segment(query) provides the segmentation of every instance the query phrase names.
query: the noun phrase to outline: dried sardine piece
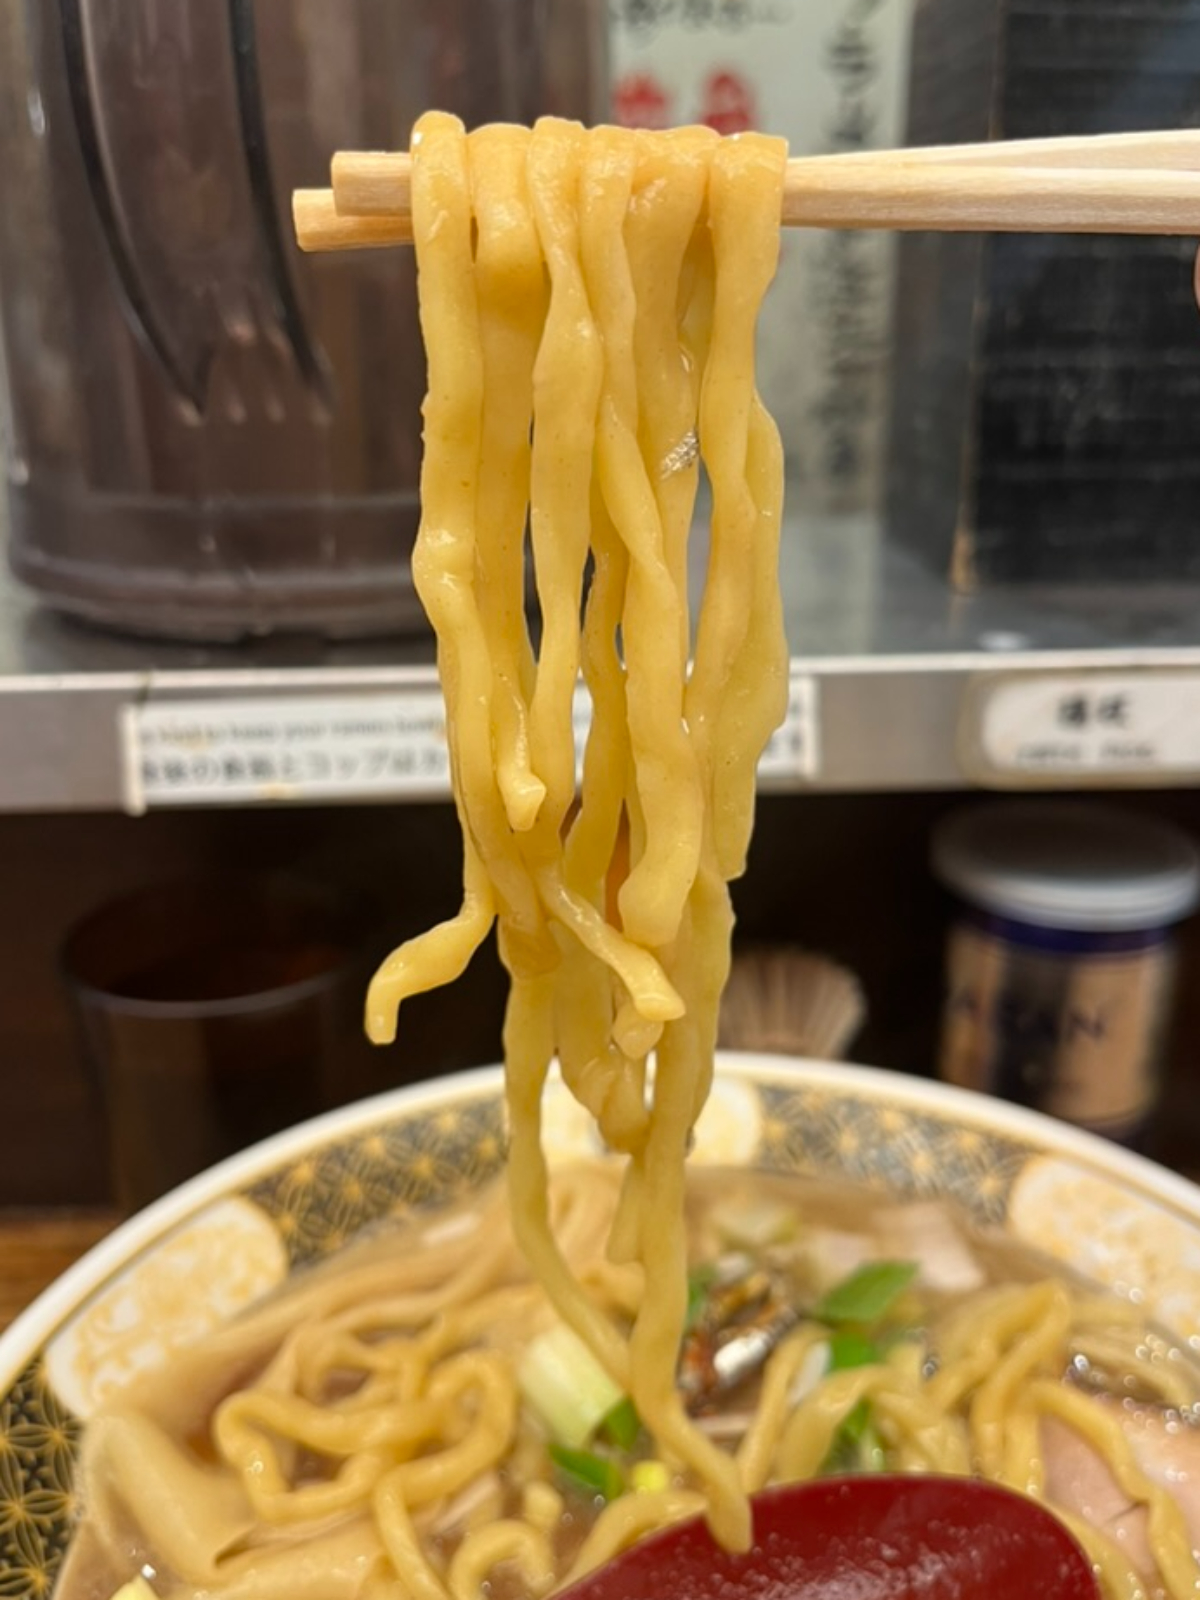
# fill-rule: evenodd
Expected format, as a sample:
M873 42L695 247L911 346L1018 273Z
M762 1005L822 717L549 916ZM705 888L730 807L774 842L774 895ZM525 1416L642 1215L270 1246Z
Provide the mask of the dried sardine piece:
M714 1280L700 1318L686 1336L681 1350L678 1380L690 1412L702 1411L752 1377L800 1318L775 1278L746 1258L723 1258L714 1268Z

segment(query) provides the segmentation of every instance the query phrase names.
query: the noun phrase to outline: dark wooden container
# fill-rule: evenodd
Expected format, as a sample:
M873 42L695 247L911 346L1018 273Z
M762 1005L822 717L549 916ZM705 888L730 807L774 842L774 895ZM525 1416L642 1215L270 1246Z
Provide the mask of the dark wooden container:
M891 535L951 574L958 585L1157 582L1200 579L1200 316L1191 292L1194 245L1188 241L1097 237L909 235L901 241L888 506ZM1200 0L917 0L908 142L917 144L1162 128L1200 123Z

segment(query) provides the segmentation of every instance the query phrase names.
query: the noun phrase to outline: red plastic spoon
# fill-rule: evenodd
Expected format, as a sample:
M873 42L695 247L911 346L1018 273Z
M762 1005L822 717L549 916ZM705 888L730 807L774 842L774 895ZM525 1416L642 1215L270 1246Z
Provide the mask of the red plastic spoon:
M558 1600L1025 1600L1042 1595L1059 1600L1101 1600L1089 1561L1066 1527L1034 1501L991 1484L963 1478L882 1475L822 1480L768 1490L753 1499L755 1542L750 1552L733 1556L717 1547L702 1520L677 1525L627 1551L562 1594Z

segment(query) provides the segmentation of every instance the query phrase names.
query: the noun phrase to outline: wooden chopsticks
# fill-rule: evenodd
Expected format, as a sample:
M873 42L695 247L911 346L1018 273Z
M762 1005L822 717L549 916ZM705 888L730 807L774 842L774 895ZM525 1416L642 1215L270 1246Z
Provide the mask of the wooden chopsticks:
M1167 132L1003 142L800 158L788 162L781 216L782 225L812 228L1142 234L1200 236L1200 129ZM407 153L340 152L332 158L330 190L296 190L292 204L297 238L305 251L382 247L411 242L410 158Z

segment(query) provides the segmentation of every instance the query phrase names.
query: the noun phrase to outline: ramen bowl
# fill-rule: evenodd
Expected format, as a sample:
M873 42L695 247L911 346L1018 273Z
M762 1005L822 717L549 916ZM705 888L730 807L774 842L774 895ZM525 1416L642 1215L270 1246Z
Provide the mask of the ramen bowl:
M257 1145L183 1185L117 1229L36 1301L0 1339L0 1597L47 1594L72 1533L78 1447L88 1416L116 1390L278 1288L291 1274L339 1249L363 1229L468 1195L501 1171L506 1146L501 1073L494 1067L423 1083L325 1115ZM1118 1294L1140 1293L1148 1315L1200 1351L1200 1190L1138 1156L1032 1112L942 1085L873 1069L731 1053L722 1057L712 1097L696 1131L693 1161L854 1183L897 1200L948 1199L979 1226L1041 1251ZM552 1162L601 1155L590 1120L556 1081L547 1088L544 1131Z

